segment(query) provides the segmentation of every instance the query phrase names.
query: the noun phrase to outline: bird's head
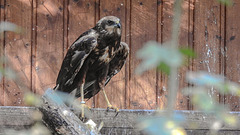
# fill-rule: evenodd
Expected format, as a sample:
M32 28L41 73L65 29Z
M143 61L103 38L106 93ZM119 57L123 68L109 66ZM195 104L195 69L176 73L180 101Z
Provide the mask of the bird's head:
M120 19L114 16L108 16L104 17L98 21L96 25L97 27L100 32L100 33L104 33L108 35L114 35L121 36L121 26Z

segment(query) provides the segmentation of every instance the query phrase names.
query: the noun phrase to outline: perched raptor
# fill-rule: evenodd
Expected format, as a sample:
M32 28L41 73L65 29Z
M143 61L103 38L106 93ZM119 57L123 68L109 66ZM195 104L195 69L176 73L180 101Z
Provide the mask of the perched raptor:
M81 103L84 104L84 98L88 99L96 95L101 89L103 92L109 108L119 110L111 105L105 93L104 88L113 76L119 72L123 66L129 53L129 48L127 44L121 41L121 26L120 19L114 16L106 16L97 22L96 26L80 35L76 41L71 45L64 59L59 73L57 78L55 90L61 91L69 93L74 93L75 97L81 97Z

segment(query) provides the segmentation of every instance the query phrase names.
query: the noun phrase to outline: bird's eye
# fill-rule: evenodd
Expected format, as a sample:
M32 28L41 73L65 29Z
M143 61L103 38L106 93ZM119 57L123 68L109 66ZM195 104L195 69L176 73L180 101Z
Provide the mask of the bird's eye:
M115 23L113 21L109 20L106 22L110 25L113 25Z

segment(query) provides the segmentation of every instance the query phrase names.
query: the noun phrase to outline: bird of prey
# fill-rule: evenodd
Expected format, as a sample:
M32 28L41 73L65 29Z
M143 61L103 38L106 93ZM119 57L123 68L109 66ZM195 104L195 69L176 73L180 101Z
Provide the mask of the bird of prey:
M76 41L71 45L62 63L62 65L57 78L56 85L54 89L60 91L70 93L74 93L75 97L81 97L81 104L85 104L84 98L89 99L95 95L101 90L102 90L108 106L108 109L116 109L117 112L118 109L112 106L109 101L106 95L104 88L114 75L115 75L120 71L124 64L129 53L129 48L127 44L121 41L121 26L120 19L114 16L106 16L101 19L97 22L96 26L92 28L80 35Z

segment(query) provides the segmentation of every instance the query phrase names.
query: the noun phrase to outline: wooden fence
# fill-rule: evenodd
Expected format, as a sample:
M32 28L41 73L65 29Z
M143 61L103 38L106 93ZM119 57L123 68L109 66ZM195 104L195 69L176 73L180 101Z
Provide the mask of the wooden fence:
M97 21L102 17L108 15L113 15L118 16L121 20L123 28L123 33L122 40L129 44L131 51L126 65L118 75L112 79L106 89L112 103L120 108L133 109L154 109L157 107L163 108L166 104L167 84L167 76L155 70L150 71L145 73L141 76L135 75L134 71L140 62L135 56L136 52L149 40L155 40L159 42L165 42L169 40L171 35L171 26L173 14L173 4L174 0L0 0L0 15L1 21L7 21L12 22L20 26L25 30L20 34L9 32L4 33L5 37L0 39L1 45L0 49L1 55L7 56L11 66L16 70L22 83L31 89L35 93L42 94L46 88L53 87L63 59L67 49L71 44L81 33L94 26ZM184 81L186 70L205 70L212 73L222 74L232 81L240 82L240 56L238 55L240 38L238 37L240 33L240 14L238 14L240 7L240 1L233 0L233 6L227 7L218 3L217 0L184 0L180 34L180 44L194 49L198 55L197 59L189 60L190 64L182 68L179 73L180 85L180 89L189 85ZM18 106L24 105L23 100L23 96L24 92L22 87L17 85L16 82L3 78L0 83L0 105L11 105ZM221 95L213 89L208 92L220 102L228 104L232 111L240 111L240 106L239 98L232 95ZM181 94L181 90L178 91L176 109L183 110L190 110L195 108L189 103L190 98ZM97 96L87 102L89 105L95 107L106 107L101 91Z

